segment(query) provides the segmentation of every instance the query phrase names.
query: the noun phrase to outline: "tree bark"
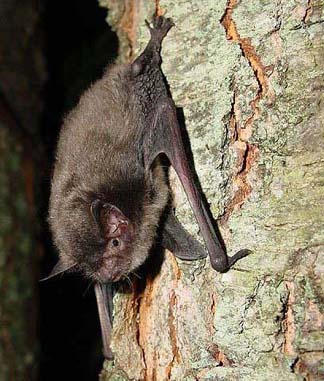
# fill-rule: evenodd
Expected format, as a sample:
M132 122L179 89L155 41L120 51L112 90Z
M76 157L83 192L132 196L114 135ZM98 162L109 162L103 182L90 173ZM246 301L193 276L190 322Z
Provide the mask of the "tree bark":
M196 170L214 216L218 223L230 255L242 248L251 248L254 253L239 262L226 274L218 274L210 268L209 260L189 264L176 259L168 252L157 276L147 276L145 288L129 293L120 293L116 296L113 343L115 363L106 362L101 375L101 381L114 380L241 380L324 380L323 343L323 301L324 189L323 86L324 52L323 39L323 2L312 0L263 1L211 0L174 1L102 0L100 4L109 8L108 22L118 33L121 45L120 60L129 60L144 47L150 36L143 23L157 9L175 20L176 27L172 29L162 45L163 68L176 104L183 108ZM171 171L178 216L190 232L196 236L198 229L179 183Z

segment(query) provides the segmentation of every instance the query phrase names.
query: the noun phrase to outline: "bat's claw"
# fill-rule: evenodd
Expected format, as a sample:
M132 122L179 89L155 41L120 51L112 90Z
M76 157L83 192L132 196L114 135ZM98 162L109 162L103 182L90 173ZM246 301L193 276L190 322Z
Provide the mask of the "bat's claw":
M171 18L166 18L162 16L154 16L153 21L153 29L150 24L146 19L145 22L150 31L152 39L157 40L161 43L163 39L166 35L172 26L173 28L174 24Z
M231 257L228 258L228 269L229 269L239 260L247 256L252 253L252 251L248 249L245 249L238 251L236 254Z
M170 18L166 18L163 16L154 16L153 23L155 29L158 30L165 30L166 32L173 26L174 26L173 20Z

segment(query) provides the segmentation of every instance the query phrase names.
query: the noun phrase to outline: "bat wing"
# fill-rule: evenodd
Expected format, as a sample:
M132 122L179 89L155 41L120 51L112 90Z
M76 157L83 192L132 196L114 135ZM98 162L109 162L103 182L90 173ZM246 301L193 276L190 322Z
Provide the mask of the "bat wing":
M172 210L170 210L167 215L163 228L161 240L161 245L170 251L178 258L191 261L205 258L207 255L207 253L203 246L187 232L175 216Z
M238 252L232 257L228 257L224 248L219 240L209 213L205 205L194 181L192 173L188 163L182 140L181 131L177 118L175 105L171 98L165 97L158 101L151 115L151 120L149 129L144 137L144 156L145 166L147 171L156 157L161 153L165 154L174 168L181 182L196 218L209 253L212 267L217 271L222 272L226 271L238 260L249 254L251 250L242 250Z
M59 260L54 267L51 272L48 276L39 280L41 282L48 280L71 269L76 266L76 263L68 264L66 264L60 260Z

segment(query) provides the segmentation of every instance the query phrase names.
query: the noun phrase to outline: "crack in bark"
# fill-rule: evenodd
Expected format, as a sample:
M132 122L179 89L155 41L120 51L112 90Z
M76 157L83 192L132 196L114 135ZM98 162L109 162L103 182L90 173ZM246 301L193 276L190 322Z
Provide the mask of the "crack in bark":
M299 358L298 355L290 365L291 373L296 373L296 367L298 366L298 362L301 360Z
M304 14L303 15L300 19L301 20L299 24L294 26L289 30L297 30L302 29L306 30L309 27L316 24L324 22L324 20L319 20L311 22L310 23L310 19L312 15L314 12L314 6L316 9L316 3L314 4L313 0L308 0L307 3Z
M212 293L211 296L211 306L210 308L213 319L216 313L217 301L215 293Z
M171 378L171 374L174 363L176 361L180 362L180 355L178 347L177 338L177 331L175 325L175 317L173 311L173 310L176 305L176 295L174 290L172 290L170 297L169 307L168 318L168 323L170 334L170 338L172 350L173 357L172 358L166 369L167 377L168 380L172 379Z
M233 18L233 10L237 4L237 0L228 0L225 11L220 21L225 30L227 39L234 42L238 43L242 51L242 55L246 58L254 73L255 78L258 84L258 90L255 97L250 104L252 112L241 128L237 122L236 103L236 95L234 91L230 122L230 127L232 134L231 144L238 149L237 169L233 177L233 182L236 189L233 197L225 208L221 221L226 222L234 209L240 207L245 201L251 193L253 189L247 177L256 161L258 160L259 150L256 146L249 143L249 139L252 134L252 130L254 122L258 117L260 113L259 107L259 103L263 97L268 93L268 85L267 68L262 64L261 59L257 54L256 51L249 38L242 38L239 33Z
M167 379L171 381L171 374L175 361L179 363L181 362L181 358L178 346L177 331L175 325L175 316L173 310L176 305L176 298L175 289L179 280L181 275L180 270L174 257L172 257L172 267L174 271L175 277L173 288L170 295L169 305L168 318L168 323L170 334L170 339L172 351L172 358L170 362L166 368Z
M303 24L307 24L308 21L313 12L313 0L308 0L307 5L304 16L303 15L302 22Z
M232 366L234 365L234 361L229 358L219 347L216 343L212 342L208 347L207 350L216 361L218 366L223 367L221 366L227 367ZM208 318L208 325L211 339L213 338L214 332L215 331L214 322L217 306L217 299L216 294L212 292L211 295L211 301L209 309L210 311L210 321Z
M213 336L215 329L214 322L216 313L217 305L217 298L215 293L213 291L211 294L211 301L209 309L210 313L208 315L209 319L208 320L208 325L211 337Z
M239 332L241 335L245 329L245 320L247 315L250 308L255 302L257 296L261 288L264 286L265 282L265 278L261 278L263 279L258 280L251 294L247 296L244 305L244 307L239 325L240 329Z
M158 16L163 16L165 14L165 10L160 6L160 0L155 0L155 14Z
M290 366L291 372L298 375L303 377L303 380L312 381L316 381L323 380L323 372L320 365L323 355L323 351L318 350L314 351L303 352L299 357L298 355L296 358ZM316 360L314 363L314 358Z
M153 300L153 296L160 284L160 278L157 277L153 279L147 278L146 285L144 291L139 295L135 297L135 304L130 308L136 309L135 313L138 317L137 330L136 335L137 343L142 355L143 365L143 381L151 381L157 379L157 363L156 365L157 352L153 347L153 354L150 346L149 337L149 333L151 314L151 307L154 302ZM168 323L171 347L172 349L172 358L168 365L164 367L168 379L170 379L172 369L175 361L180 362L181 358L177 341L177 330L175 324L175 316L173 310L176 305L176 295L174 291L181 276L180 270L174 257L170 255L171 264L174 276L173 286L170 294L168 316Z
M139 320L140 312L140 301L142 297L141 295L136 296L136 293L134 293L135 298L131 300L130 306L130 310L133 310L135 318L136 324L136 329L135 336L137 345L140 351L143 364L143 370L140 372L143 373L145 378L145 371L147 368L146 362L145 353L144 349L142 345L141 338L140 333L141 335L140 326L140 318ZM128 308L126 306L126 312Z
M126 59L130 61L135 58L135 48L137 44L137 34L139 18L140 7L140 3L138 1L130 0L124 0L124 7L122 15L117 23L117 29L122 31L125 35L128 45L128 50L126 55ZM165 14L165 10L160 6L160 0L155 0L155 14L160 16Z
M142 295L139 296L137 300L138 304L137 315L139 318L137 328L137 339L139 347L141 350L144 367L143 372L144 370L144 376L143 381L150 380L148 373L149 368L148 363L146 356L146 351L145 342L147 321L149 318L149 307L151 307L154 284L154 280L147 279L146 287Z
M124 0L124 7L122 15L116 24L116 29L123 32L126 38L128 46L128 50L124 57L128 60L130 60L134 57L137 38L138 22L139 16L138 18L139 11L138 7L138 2L131 0ZM114 6L112 1L110 7Z
M219 367L230 367L234 365L234 361L232 360L222 351L220 349L216 343L213 343L210 347L209 345L208 351L217 362Z
M293 345L295 334L296 329L295 325L293 309L293 305L295 301L295 297L294 293L295 287L294 282L290 281L286 281L286 287L288 292L288 296L284 308L284 317L283 321L284 333L284 339L283 350L285 354L292 356L296 354Z
M243 56L247 59L255 74L256 79L259 85L259 90L256 99L257 102L260 97L265 95L268 89L268 83L266 72L266 67L262 64L261 59L257 54L255 49L251 43L250 38L242 38L238 32L234 21L232 17L234 8L237 4L237 0L228 0L225 12L220 21L225 30L227 39L234 42L238 43L241 49ZM253 112L256 106L255 103L252 106Z

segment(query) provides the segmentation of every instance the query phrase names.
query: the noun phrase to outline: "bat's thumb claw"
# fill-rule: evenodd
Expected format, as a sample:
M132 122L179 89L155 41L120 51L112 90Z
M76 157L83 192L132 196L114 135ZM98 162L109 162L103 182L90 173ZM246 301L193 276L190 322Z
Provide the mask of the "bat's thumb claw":
M251 254L252 252L252 251L248 249L245 249L238 251L235 255L229 258L229 264L228 268L232 267L237 261Z

